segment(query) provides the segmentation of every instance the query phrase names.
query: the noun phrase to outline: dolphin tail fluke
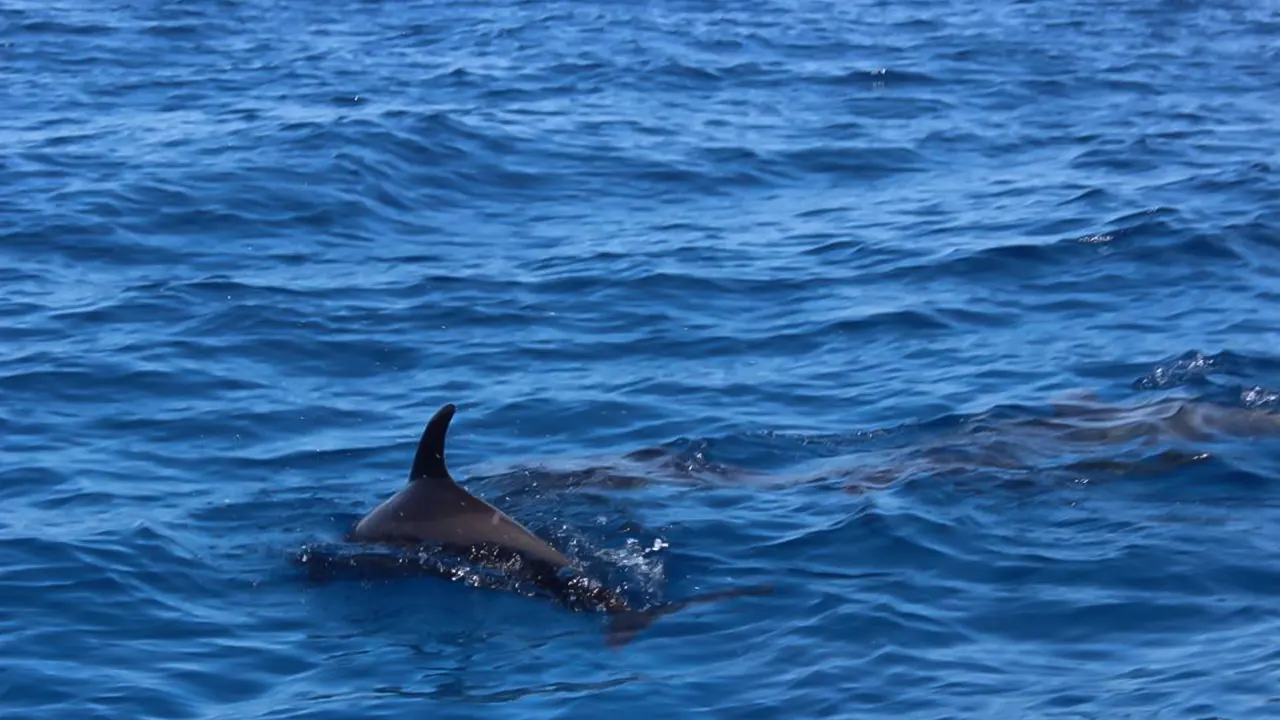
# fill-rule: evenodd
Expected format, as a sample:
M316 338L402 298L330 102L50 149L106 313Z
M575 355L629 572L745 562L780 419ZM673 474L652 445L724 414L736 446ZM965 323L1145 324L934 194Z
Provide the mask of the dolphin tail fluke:
M765 584L703 594L688 599L641 610L626 610L612 614L609 621L606 641L607 645L618 650L630 642L640 633L660 618L690 606L740 597L770 595L773 591L773 585Z

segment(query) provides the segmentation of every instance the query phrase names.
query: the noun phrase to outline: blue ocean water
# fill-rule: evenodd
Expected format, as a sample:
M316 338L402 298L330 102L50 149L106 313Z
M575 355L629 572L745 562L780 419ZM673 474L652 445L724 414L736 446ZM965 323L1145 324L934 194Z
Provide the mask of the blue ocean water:
M1280 716L1280 211L1280 10L1274 2L643 2L31 2L0 1L0 714L6 718L794 717L993 718L1244 718ZM620 650L605 648L602 617L536 599L428 578L314 579L295 561L307 547L338 544L354 520L402 485L423 423L446 402L458 403L448 462L461 482L637 596L660 602L765 582L775 593L702 605L666 616Z

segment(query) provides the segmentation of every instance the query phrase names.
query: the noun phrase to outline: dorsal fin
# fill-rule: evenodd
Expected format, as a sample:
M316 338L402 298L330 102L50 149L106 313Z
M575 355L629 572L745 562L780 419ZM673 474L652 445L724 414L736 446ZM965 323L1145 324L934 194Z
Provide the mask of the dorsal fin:
M421 438L414 460L409 478L410 482L426 479L451 479L444 458L446 437L449 425L457 408L452 404L447 404L440 408L428 423Z

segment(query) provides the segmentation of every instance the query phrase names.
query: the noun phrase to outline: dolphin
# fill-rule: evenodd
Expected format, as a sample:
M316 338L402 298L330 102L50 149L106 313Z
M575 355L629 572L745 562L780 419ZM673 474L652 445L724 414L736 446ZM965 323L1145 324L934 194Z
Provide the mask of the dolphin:
M625 644L656 619L690 605L742 596L771 594L772 586L763 585L704 594L690 599L635 609L621 594L585 574L579 565L496 507L466 491L452 478L445 461L445 444L448 428L457 408L452 404L446 404L435 413L423 431L406 485L361 518L347 535L347 541L363 544L408 547L435 545L533 584L571 609L601 611L610 616L608 644L616 648ZM369 555L359 559L369 567L401 568L405 565L386 557ZM442 566L418 565L425 573L457 579L458 574Z
M408 484L363 517L347 537L354 542L413 545L429 542L451 546L468 547L486 543L514 551L549 564L556 569L573 566L569 559L497 508L468 492L456 483L447 469L444 458L447 429L457 409L453 404L445 404L429 421L423 433L410 471Z

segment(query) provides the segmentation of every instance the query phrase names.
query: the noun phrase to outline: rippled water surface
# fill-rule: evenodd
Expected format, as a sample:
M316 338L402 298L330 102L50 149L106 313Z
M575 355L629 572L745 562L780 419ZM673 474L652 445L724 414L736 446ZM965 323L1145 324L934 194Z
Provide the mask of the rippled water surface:
M0 709L5 718L795 717L976 718L1247 718L1280 716L1280 212L1280 10L1274 2L573 2L27 2L0 2ZM766 582L774 593L696 605L663 617L622 648L605 645L605 617L525 596L422 576L319 577L299 561L315 548L338 548L355 519L403 485L423 423L444 403L457 403L448 461L457 478L639 601L662 603Z

